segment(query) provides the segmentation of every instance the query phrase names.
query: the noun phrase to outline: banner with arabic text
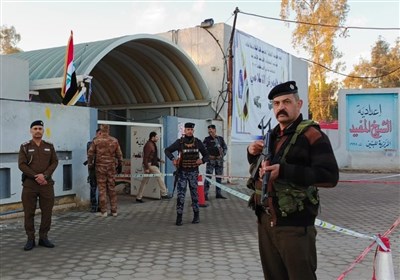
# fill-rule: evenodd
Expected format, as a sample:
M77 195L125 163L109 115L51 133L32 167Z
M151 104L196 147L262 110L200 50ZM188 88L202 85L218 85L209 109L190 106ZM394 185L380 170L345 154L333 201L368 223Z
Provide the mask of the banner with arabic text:
M239 142L250 142L256 139L260 139L262 135L261 131L258 126L264 117L264 125L271 119L271 126L277 123L274 117L270 103L267 97L271 89L278 84L287 81L289 77L289 54L254 37L236 30L234 38L233 53L234 53L233 64L232 106L232 129L231 131L232 141Z
M346 96L347 108L347 122L346 127L347 149L351 151L377 151L397 149L398 145L397 131L398 125L398 94L385 94L379 93L377 94L350 94Z

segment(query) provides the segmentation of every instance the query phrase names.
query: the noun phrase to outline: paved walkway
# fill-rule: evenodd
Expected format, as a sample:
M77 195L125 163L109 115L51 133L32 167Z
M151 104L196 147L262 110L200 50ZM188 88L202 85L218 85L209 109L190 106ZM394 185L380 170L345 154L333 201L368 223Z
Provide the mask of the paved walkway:
M251 210L246 207L246 202L227 193L228 200L217 200L212 195L207 208L201 208L201 224L191 224L192 216L189 199L185 205L184 224L180 227L175 226L175 208L176 198L161 201L148 199L142 204L134 202L134 197L127 195L119 195L119 217L100 218L85 210L71 210L54 213L53 225L48 237L57 245L52 249L37 247L28 252L22 251L26 240L22 218L8 219L0 222L0 280L19 279L113 279L117 280L130 279L182 279L186 280L207 279L241 279L262 280L263 276L259 259L256 228L256 218ZM397 184L344 182L333 189L321 189L322 209L318 219L368 235L384 233L400 215L400 188ZM334 280L371 244L370 240L353 237L325 229L319 228L317 237L318 259L318 280ZM374 247L361 263L357 264L345 279L353 279L360 280L371 279ZM399 279L400 251L400 230L398 226L390 236L396 278ZM399 175L393 174L369 174L341 173L341 180L384 178L378 180L391 181L399 181ZM251 194L246 188L240 185L244 183L240 181L229 186L243 193Z

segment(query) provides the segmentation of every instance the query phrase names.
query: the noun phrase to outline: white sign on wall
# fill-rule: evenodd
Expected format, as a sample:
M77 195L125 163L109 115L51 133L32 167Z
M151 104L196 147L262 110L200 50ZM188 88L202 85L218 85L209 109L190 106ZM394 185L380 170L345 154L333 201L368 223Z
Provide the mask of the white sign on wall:
M266 122L271 119L272 125L276 124L270 103L267 97L270 90L276 85L288 80L289 76L289 54L258 39L242 32L236 30L234 44L233 48L234 52L233 71L232 101L233 105L232 114L232 140L236 142L249 142L262 137L261 132L258 125L263 117Z
M351 151L372 151L393 150L398 148L398 125L397 121L398 95L393 93L381 94L367 94L347 95L347 125L346 129L347 145L347 149Z

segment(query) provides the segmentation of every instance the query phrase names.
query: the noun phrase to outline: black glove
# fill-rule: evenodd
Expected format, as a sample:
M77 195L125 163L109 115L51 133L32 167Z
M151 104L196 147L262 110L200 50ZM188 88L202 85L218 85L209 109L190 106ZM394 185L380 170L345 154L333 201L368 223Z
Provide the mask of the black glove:
M117 174L121 174L122 172L122 165L118 165L116 169L117 173Z

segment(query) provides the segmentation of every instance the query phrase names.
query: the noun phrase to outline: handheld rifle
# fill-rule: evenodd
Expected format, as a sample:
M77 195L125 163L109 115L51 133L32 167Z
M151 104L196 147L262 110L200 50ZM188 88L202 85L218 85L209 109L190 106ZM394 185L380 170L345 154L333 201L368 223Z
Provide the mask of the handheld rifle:
M257 163L256 168L253 169L251 176L255 180L258 176L259 169L261 166L261 162L266 161L268 166L270 164L272 155L271 150L270 136L271 132L271 117L268 122L264 126L264 121L265 115L261 120L258 126L258 128L262 130L261 131L263 136L263 148L262 152L259 157ZM266 172L263 176L262 181L263 181L262 186L262 193L261 202L263 202L267 197L267 188L269 180L270 174L270 172ZM265 134L265 130L268 126L268 130Z

